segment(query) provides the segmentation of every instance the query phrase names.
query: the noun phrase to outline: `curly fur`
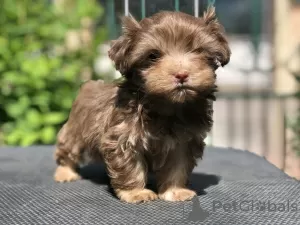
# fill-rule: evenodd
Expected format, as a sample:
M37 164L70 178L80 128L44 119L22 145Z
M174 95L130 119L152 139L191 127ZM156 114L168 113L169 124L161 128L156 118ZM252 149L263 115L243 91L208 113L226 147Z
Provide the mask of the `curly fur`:
M204 140L212 125L212 102L214 98L217 62L224 66L229 62L230 51L221 26L216 19L214 9L210 8L202 18L197 18L178 12L162 12L138 22L131 17L124 17L123 22L123 35L112 43L109 53L110 58L115 62L116 68L125 76L125 81L120 84L105 84L100 81L89 81L82 86L73 106L68 120L59 133L57 142L56 159L58 166L54 179L61 182L79 179L76 169L83 158L83 153L87 152L94 160L101 160L105 162L112 186L119 198L124 201L133 203L153 200L158 197L170 201L179 201L191 199L196 193L186 188L188 177L196 164L196 159L202 157L205 144ZM153 171L156 175L158 183L158 196L152 191L145 189L148 171ZM174 76L179 73L188 73L188 81L183 85L177 84Z

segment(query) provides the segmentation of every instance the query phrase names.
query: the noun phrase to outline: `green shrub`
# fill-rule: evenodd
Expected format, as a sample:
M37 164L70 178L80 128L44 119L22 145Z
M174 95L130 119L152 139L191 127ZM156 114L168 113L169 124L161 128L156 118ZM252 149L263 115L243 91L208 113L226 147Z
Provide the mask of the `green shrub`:
M298 113L295 119L289 124L289 128L290 128L293 134L293 136L290 141L291 141L291 145L293 149L298 156L300 156L300 124L300 110L298 110Z
M25 146L35 144L51 144L55 142L56 134L60 126L67 118L73 100L81 82L85 79L94 77L92 65L96 52L97 46L106 38L105 29L101 28L95 29L94 21L102 15L102 9L95 0L80 0L61 0L56 4L52 4L45 0L1 0L0 7L0 144L17 145Z

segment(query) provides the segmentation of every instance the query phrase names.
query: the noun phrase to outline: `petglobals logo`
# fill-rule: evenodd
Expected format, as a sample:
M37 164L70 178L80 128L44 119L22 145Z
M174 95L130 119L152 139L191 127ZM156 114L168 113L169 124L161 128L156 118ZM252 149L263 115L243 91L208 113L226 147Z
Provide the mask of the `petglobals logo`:
M198 197L194 197L192 200L192 209L186 217L188 221L201 222L205 221L211 216L215 213L226 212L226 213L245 212L264 212L268 213L277 212L285 213L286 212L293 212L300 211L300 207L299 203L288 200L284 202L273 202L269 200L268 201L250 200L235 200L227 202L216 200L213 201L210 209L205 209L201 207Z
M300 208L298 204L298 203L287 200L286 202L276 202L268 201L246 200L238 201L224 202L216 200L212 202L212 211L215 212L221 211L228 212L253 212L257 211L266 212L295 212L299 210Z

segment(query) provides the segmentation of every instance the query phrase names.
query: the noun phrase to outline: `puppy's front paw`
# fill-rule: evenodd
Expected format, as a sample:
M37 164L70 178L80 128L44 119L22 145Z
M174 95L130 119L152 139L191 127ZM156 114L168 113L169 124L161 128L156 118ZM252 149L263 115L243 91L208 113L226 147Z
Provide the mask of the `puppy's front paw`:
M69 182L81 179L80 175L76 173L73 169L67 166L58 166L55 172L54 176L54 180L58 182Z
M159 198L163 200L170 201L182 201L191 200L196 194L197 193L193 191L188 189L182 188L170 188L164 192L160 194L159 193Z
M157 194L152 191L148 189L142 189L126 190L122 190L118 189L120 190L116 190L116 194L122 202L123 201L130 203L138 203L150 201L154 200L158 198Z

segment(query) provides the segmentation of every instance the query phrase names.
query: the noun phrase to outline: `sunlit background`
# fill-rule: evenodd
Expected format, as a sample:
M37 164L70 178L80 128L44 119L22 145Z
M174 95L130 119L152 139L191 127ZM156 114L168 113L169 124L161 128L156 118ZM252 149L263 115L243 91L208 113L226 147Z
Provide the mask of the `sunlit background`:
M114 68L107 55L109 40L117 38L120 33L120 16L130 14L139 20L161 10L177 10L200 17L209 4L214 4L220 21L225 26L232 51L231 62L224 68L217 71L219 88L218 99L215 104L214 127L206 141L208 145L237 148L243 150L248 150L266 158L279 168L284 170L290 175L300 179L300 116L299 111L300 51L300 0L127 0L0 0L0 145L15 145L22 146L48 144L54 144L57 132L62 123L66 120L74 98L81 83L90 79L103 79L109 82L122 76Z

